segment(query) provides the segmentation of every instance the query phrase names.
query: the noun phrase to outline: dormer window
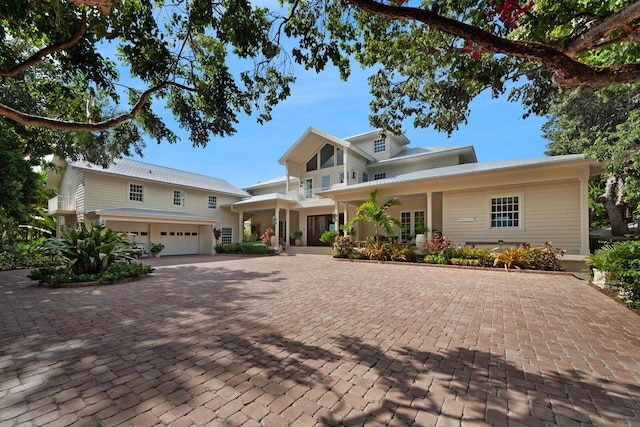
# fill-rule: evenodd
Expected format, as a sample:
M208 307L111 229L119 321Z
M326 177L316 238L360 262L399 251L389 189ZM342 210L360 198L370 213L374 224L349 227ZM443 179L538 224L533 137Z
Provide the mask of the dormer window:
M379 153L386 152L387 148L386 147L386 139L382 138L383 139L378 139L374 141L374 153Z

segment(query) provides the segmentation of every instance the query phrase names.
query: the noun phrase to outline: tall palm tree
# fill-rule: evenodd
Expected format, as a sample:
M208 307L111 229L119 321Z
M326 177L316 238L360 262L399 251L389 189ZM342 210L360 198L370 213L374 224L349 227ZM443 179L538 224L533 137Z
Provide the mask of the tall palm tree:
M377 190L370 194L370 199L359 206L356 212L356 216L347 223L346 228L353 227L354 224L358 222L372 223L375 228L375 240L378 241L379 235L379 229L383 230L388 237L393 231L394 224L401 227L401 223L398 219L391 217L387 211L391 206L401 205L401 202L394 198L388 200L378 207Z

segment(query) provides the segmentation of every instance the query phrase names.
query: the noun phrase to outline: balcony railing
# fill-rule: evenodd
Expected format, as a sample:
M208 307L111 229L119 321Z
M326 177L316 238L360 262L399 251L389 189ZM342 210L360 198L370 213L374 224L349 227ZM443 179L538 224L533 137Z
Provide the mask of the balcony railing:
M49 215L53 215L57 213L75 212L76 207L75 204L75 198L64 196L57 196L48 200L48 211Z

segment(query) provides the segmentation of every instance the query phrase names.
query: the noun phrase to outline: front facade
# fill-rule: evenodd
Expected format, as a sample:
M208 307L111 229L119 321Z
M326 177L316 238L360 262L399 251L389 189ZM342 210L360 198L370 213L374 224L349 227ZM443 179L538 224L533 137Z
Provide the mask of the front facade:
M411 243L425 227L428 235L440 231L457 245L469 244L490 247L515 245L526 242L538 247L548 241L565 249L568 256L578 259L589 253L588 222L588 180L600 171L599 165L578 155L522 160L478 163L473 146L441 147L410 147L406 136L381 135L378 130L346 138L340 138L310 127L279 160L286 175L239 190L223 180L123 159L106 169L79 163L58 162L63 172L50 174L49 186L58 190L58 197L50 201L50 212L58 216L61 227L73 227L79 222L104 221L114 230L126 232L140 243L159 242L166 244L165 254L213 253L212 228L222 229L221 243L240 242L247 228L257 237L272 226L277 239L288 245L293 244L294 231L301 231L303 246L323 246L319 236L326 230L337 229L355 216L355 210L377 190L379 202L396 197L402 204L391 208L390 214L403 223L390 238ZM364 240L375 233L370 226L359 224L355 239Z
M82 222L91 223L99 220L115 231L127 233L130 238L147 253L151 242L165 244L163 253L168 255L191 254L211 254L216 243L213 232L214 226L222 231L220 243L230 243L237 232L237 215L224 205L246 198L248 194L223 180L121 158L107 169L80 162L67 162L61 159L54 159L57 169L49 174L47 186L57 190L58 196L49 201L49 214L57 216L59 229L73 228Z
M472 146L446 147L409 147L409 142L404 136L382 135L376 131L342 139L310 127L279 160L286 170L286 176L244 188L253 196L232 204L243 220L257 225L257 231L262 233L265 224L274 225L279 238L288 242L294 230L302 230L303 244L309 246L322 245L318 238L326 230L337 229L355 215L356 208L369 198L371 192L377 191L379 202L396 197L402 204L390 208L390 214L401 221L402 225L391 238L411 243L418 232L425 227L428 235L440 231L457 245L469 244L490 247L515 245L526 242L539 247L548 241L565 249L568 256L579 258L589 253L588 222L588 180L600 171L599 165L579 155L561 156L524 160L478 163ZM356 239L363 240L374 234L372 227L360 224L356 232Z

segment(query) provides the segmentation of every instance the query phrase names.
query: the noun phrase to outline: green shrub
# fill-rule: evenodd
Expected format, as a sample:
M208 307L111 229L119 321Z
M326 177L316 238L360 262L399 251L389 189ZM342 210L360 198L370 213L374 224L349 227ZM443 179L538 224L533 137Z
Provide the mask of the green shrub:
M257 242L245 242L241 244L241 254L267 254L268 250L267 245L263 243Z
M424 243L423 247L427 254L435 255L449 250L454 247L450 239L445 237L440 234L434 234L427 239Z
M333 244L335 241L336 237L337 237L341 234L336 230L329 230L322 233L319 239L321 242L326 243Z
M86 273L76 274L71 269L64 267L52 267L50 266L42 267L31 272L28 277L41 283L56 287L63 283L94 282L113 283L128 278L135 278L153 272L153 268L147 265L135 263L115 262L110 265L103 271L96 273Z
M238 254L242 253L241 243L231 243L229 244L217 245L215 248L216 253Z
M533 253L533 249L525 245L520 245L520 246L503 250L497 253L494 262L494 267L503 267L506 269L532 269L534 257Z
M133 259L132 245L122 233L118 233L98 223L94 223L88 229L84 223L79 229L66 231L60 239L49 239L47 248L59 254L65 260L66 266L74 275L99 273L106 270L114 263Z
M444 265L449 264L449 260L445 254L443 253L440 253L436 254L429 254L425 255L423 260L425 263L432 264L440 264Z
M483 265L481 260L479 259L463 258L452 258L449 260L452 265L469 266L481 266Z
M544 246L533 248L532 257L532 268L539 270L552 271L559 271L564 270L560 264L560 260L564 254L564 250L558 247L554 248L551 242L545 242Z
M348 235L346 236L337 236L334 241L333 246L333 251L332 256L338 258L351 258L354 254L354 242L352 236Z
M587 261L590 266L609 272L609 277L617 281L616 287L620 288L622 297L629 306L636 307L640 306L640 240L629 240L631 241L618 242L605 246L598 250L592 255L588 257Z

